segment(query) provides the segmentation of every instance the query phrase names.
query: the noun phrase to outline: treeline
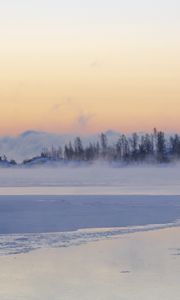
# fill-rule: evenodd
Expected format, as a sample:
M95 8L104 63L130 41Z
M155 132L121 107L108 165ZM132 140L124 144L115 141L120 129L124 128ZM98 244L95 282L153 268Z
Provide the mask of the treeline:
M0 155L0 165L5 167L8 166L16 166L17 165L16 161L12 159L13 160L8 160L7 156L6 155L2 155L1 157Z
M140 134L134 133L129 137L124 134L120 135L117 141L110 145L106 134L102 133L99 138L98 142L91 142L86 146L84 146L80 137L77 137L74 142L70 142L63 147L48 149L43 149L41 154L41 158L57 161L72 162L70 161L87 162L91 162L99 160L104 161L110 162L129 163L141 163L146 162L153 163L157 162L161 163L165 163L180 159L180 136L176 134L169 137L166 137L164 132L155 130L150 134ZM28 161L24 162L27 163Z

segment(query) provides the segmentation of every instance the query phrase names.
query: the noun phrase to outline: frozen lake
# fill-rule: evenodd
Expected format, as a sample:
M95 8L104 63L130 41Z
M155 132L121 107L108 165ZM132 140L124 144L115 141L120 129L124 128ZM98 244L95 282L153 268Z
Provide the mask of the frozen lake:
M110 168L106 166L93 166L95 167L77 168L56 168L52 169L48 168L30 169L0 169L0 239L1 245L0 254L16 251L20 253L47 246L58 247L82 243L93 240L111 237L118 234L154 229L164 227L178 226L180 217L180 167L176 166L146 167Z
M136 196L126 195L113 196L105 195L98 196L86 195L77 195L71 196L65 195L57 196L22 195L18 196L0 196L0 255L6 254L21 253L45 247L61 247L81 244L91 241L114 237L118 235L142 231L146 231L170 227L175 227L179 226L180 214L180 196L144 196L140 195Z
M92 168L36 169L0 169L0 263L1 267L0 280L0 299L7 300L47 300L51 299L80 300L102 299L107 300L140 300L179 299L179 281L180 267L179 263L180 235L180 167L164 167L118 168L96 167Z
M76 168L65 167L63 168L44 168L22 169L0 169L0 195L126 195L180 195L180 166L165 165L167 166L151 166L137 167L115 168L104 166L100 166Z
M0 196L0 234L25 233L42 233L53 232L72 231L80 229L93 228L111 228L118 227L141 226L151 224L165 224L174 222L180 218L180 196Z

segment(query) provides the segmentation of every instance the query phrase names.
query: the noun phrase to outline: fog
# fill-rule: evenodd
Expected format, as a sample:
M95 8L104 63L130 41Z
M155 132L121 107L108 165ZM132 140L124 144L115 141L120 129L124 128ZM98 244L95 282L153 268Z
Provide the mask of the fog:
M158 167L153 166L116 168L105 166L99 166L97 165L92 167L70 167L48 168L29 168L25 169L21 168L13 169L0 169L0 194L47 194L51 195L56 194L121 194L126 194L175 195L180 194L180 167L169 165Z

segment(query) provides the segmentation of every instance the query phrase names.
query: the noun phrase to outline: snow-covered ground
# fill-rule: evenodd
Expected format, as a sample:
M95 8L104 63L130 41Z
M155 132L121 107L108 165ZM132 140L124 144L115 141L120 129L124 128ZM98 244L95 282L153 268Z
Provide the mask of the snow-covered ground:
M42 249L19 255L1 256L0 261L1 270L0 275L0 299L5 300L61 300L90 300L94 299L103 300L175 300L179 300L180 290L179 282L180 268L180 258L179 254L180 244L180 228L170 228L161 230L117 236L116 239L111 239L75 246L52 249Z
M51 169L47 168L33 169L8 169L0 170L0 229L1 239L0 253L23 252L40 247L44 245L61 246L75 244L83 241L87 241L116 235L117 231L121 234L134 231L138 230L147 230L167 226L178 226L180 218L180 167L143 167L113 168L105 166L93 166L95 167L75 168L57 168ZM11 237L6 244L6 235L19 234L20 236ZM96 233L90 231L86 232L86 229L96 229ZM105 229L103 234L101 228Z
M0 299L7 300L52 300L90 300L94 299L113 300L160 300L179 299L180 292L178 279L180 272L179 256L180 242L180 166L144 167L110 168L105 165L81 168L1 169L0 176Z
M175 166L169 165L158 167L152 166L116 168L96 165L92 167L70 168L66 167L62 168L12 169L0 169L0 194L43 194L47 195L60 194L97 194L101 195L110 194L134 194L167 195L180 195L180 165Z

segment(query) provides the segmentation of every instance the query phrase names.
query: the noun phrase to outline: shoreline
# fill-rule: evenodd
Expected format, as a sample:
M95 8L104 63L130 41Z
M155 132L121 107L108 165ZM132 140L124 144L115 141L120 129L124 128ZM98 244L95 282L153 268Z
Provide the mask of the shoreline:
M0 256L19 255L27 253L34 251L46 249L67 248L77 246L84 245L95 242L99 242L107 240L111 240L130 235L135 234L155 231L159 231L167 229L176 228L180 228L180 221L176 221L178 222L163 224L150 224L142 226L125 227L113 228L92 228L80 229L72 231L56 232L41 233L11 234L0 234Z
M180 249L180 228L169 228L123 235L119 236L115 239L107 239L99 241L66 248L42 249L23 254L0 257L1 270L0 277L0 298L4 300L17 300L21 299L32 300L47 300L52 299L57 300L61 299L66 300L90 300L94 299L113 300L160 300L179 299Z

